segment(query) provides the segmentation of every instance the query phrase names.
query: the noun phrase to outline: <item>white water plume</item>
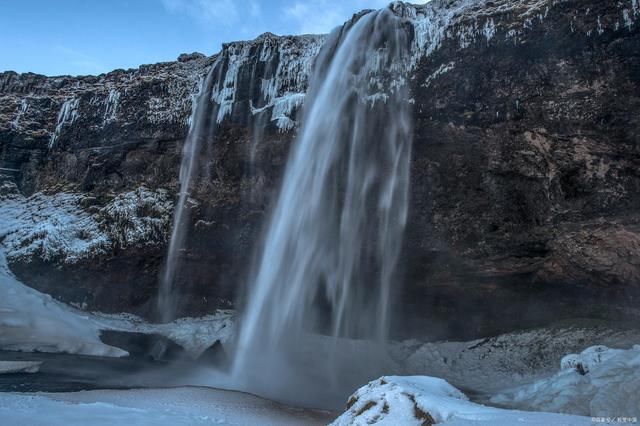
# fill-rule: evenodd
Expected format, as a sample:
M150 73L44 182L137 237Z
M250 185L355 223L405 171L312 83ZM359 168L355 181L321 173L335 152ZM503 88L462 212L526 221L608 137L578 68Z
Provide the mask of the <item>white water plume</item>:
M329 406L342 402L346 392L378 372L384 363L383 343L387 334L395 273L407 216L410 148L411 144L410 111L405 80L411 39L410 26L389 8L359 15L330 36L319 54L310 86L302 127L289 159L278 201L273 212L245 303L232 374L236 387L274 398L306 405Z

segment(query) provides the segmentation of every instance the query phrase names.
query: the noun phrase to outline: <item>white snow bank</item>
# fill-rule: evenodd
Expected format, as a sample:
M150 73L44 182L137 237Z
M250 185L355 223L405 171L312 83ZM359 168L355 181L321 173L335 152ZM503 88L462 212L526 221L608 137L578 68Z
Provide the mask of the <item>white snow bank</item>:
M558 373L530 384L513 389L494 396L491 400L493 403L506 404L520 408L527 409L561 412L599 417L627 417L636 418L640 417L640 345L636 345L627 350L611 349L601 345L588 348L579 354L571 354L564 357L560 364L561 369Z
M129 353L120 349L103 344L99 338L99 327L87 317L48 296L26 286L18 281L9 270L3 254L0 250L0 348L7 350L51 352L63 352L102 356L124 356Z
M482 424L500 426L519 424L547 426L551 424L556 425L592 425L590 418L558 414L526 412L493 408L470 402L464 394L444 380L426 376L384 376L358 389L349 399L347 410L331 424L335 426L377 424L384 425L411 425L436 424L457 425Z
M88 391L68 393L40 393L36 395L22 394L0 393L0 414L3 424L36 426L75 425L109 426L117 424L162 426L167 425L210 425L214 424L237 425L305 425L326 424L332 417L327 413L288 408L248 394L205 388L172 388L168 389L155 389Z
M39 371L39 367L43 363L39 361L0 361L0 374L17 373L35 373Z

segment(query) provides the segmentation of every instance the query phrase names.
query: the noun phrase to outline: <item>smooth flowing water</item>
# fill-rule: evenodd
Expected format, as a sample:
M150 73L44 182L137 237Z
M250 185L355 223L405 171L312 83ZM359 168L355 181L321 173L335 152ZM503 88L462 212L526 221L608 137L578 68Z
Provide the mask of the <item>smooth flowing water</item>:
M162 322L168 322L174 319L178 301L174 286L179 267L179 253L183 249L188 230L189 214L187 203L192 183L198 172L198 158L206 141L211 140L216 128L217 106L210 97L219 69L214 63L200 89L196 106L191 121L190 129L183 148L179 177L180 185L180 191L175 208L169 247L164 269L161 278L158 299L158 313Z
M280 194L269 224L245 302L232 373L233 380L238 388L277 399L313 406L344 405L346 394L385 369L384 341L387 335L395 274L407 215L411 139L410 110L405 79L411 33L404 21L388 9L362 14L332 33L317 58L306 104L302 127L289 159Z

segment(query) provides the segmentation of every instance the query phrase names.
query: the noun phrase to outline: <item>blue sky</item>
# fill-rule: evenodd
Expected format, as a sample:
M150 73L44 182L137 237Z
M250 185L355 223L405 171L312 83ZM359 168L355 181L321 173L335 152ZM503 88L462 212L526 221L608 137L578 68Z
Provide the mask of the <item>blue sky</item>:
M143 64L174 60L180 53L198 51L209 55L219 51L223 42L251 39L266 31L281 34L324 33L350 18L353 13L366 8L381 8L391 0L137 0L3 0L1 5L0 22L0 70L28 71L51 75L68 75L97 74L119 68L131 68Z

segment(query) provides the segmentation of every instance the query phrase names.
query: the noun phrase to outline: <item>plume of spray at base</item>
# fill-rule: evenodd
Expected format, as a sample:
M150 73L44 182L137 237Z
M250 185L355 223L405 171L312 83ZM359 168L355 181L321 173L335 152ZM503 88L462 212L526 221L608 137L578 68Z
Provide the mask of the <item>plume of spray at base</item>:
M347 394L384 368L383 345L388 329L392 290L407 214L411 139L410 110L405 79L412 29L390 8L363 13L332 33L317 59L300 132L289 159L278 201L273 212L248 292L240 327L232 373L235 387L272 398L304 405L332 407L343 402Z

